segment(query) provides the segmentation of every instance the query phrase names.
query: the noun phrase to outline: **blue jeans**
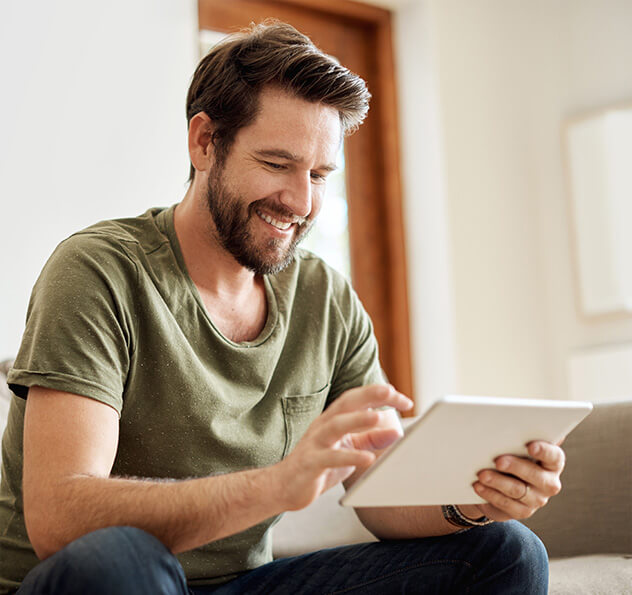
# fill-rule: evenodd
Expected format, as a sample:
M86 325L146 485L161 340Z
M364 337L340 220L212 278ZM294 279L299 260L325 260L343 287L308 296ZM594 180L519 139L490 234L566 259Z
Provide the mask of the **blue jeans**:
M176 558L159 540L139 529L128 527L114 527L99 530L81 537L38 565L25 578L17 594L112 595L134 594L166 595L307 594L331 594L382 595L406 593L535 594L546 594L548 583L548 556L540 540L520 523L511 521L472 529L448 536L418 539L386 541L333 548L299 556L277 560L245 573L225 584L206 587L188 587L183 570Z

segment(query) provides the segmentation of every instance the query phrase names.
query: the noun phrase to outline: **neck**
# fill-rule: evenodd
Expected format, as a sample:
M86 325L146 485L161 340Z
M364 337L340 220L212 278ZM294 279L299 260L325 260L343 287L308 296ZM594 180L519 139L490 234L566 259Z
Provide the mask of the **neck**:
M220 299L237 299L241 296L250 294L256 287L262 287L262 279L238 263L231 254L226 251L217 238L213 221L202 194L194 181L189 188L183 200L175 209L174 224L176 233L189 274L198 288L208 294Z

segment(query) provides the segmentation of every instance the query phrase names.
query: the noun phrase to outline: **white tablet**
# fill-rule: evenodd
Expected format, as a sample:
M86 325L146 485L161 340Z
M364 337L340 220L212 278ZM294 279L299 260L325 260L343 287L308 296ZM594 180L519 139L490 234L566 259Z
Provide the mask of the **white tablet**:
M590 402L518 399L490 397L448 396L436 402L416 421L408 427L404 437L389 448L347 491L340 502L344 505L357 507L456 504L476 504L484 502L472 488L477 472L485 468L495 468L494 459L504 453L528 457L526 444L535 439L558 443L593 409Z

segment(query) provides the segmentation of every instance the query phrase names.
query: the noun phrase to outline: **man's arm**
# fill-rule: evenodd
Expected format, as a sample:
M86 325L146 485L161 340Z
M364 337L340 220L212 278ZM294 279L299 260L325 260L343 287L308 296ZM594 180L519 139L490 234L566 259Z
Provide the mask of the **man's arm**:
M478 494L489 503L481 505L459 505L461 512L469 518L475 519L484 516L497 521L527 518L547 503L549 498L559 493L561 486L559 477L564 467L565 457L559 446L544 442L533 442L527 446L533 461L508 455L496 459L496 470L488 469L480 471L473 487ZM364 507L355 509L357 515L365 527L377 537L383 539L402 539L449 534L461 530L445 520L440 506L407 507ZM377 458L393 440L394 433L401 430L401 425L394 415L383 415L379 425L370 431L353 436L352 441L354 448L371 448L371 442ZM349 488L369 466L359 467L344 482L345 488ZM390 429L391 433L383 444L379 443Z
M375 386L347 391L312 424L304 438L286 459L269 467L211 477L179 481L164 481L118 478L110 476L118 445L118 416L112 408L95 400L69 393L38 387L30 388L26 408L24 434L24 464L23 487L25 518L29 538L39 558L46 558L80 536L100 528L119 525L135 526L153 534L175 553L191 549L239 532L283 511L305 507L324 491L351 473L356 466L365 467L375 459L370 451L341 447L345 435L369 430L379 422L379 416L371 408L385 405L407 410L413 403L389 387Z

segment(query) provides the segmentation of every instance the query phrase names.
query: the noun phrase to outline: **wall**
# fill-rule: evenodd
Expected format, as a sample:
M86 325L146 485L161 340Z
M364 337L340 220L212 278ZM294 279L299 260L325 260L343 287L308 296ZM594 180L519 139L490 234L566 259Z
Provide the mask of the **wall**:
M565 397L568 393L566 362L570 353L597 346L632 341L632 319L584 320L578 312L560 146L560 124L567 115L631 98L632 3L627 0L377 0L394 10L402 115L403 168L417 393L426 403L445 392ZM196 13L194 0L115 0L97 6L76 0L3 1L0 18L1 93L0 98L0 253L4 256L0 300L0 359L16 353L30 289L48 254L62 238L97 219L141 212L150 204L169 204L181 198L187 174L183 96L196 59Z
M559 132L564 118L583 109L611 104L632 97L632 78L626 68L632 61L632 3L626 0L475 0L417 0L399 6L396 16L405 162L411 285L417 351L418 393L426 403L444 392L457 392L564 398L568 395L566 360L574 350L614 342L632 341L632 319L583 320L576 306L568 207L565 192Z
M153 205L167 205L178 201L184 193L188 170L186 150L185 92L197 58L196 49L197 12L195 0L113 0L96 5L80 0L34 1L3 0L0 16L0 44L2 92L0 98L0 244L3 266L0 299L0 360L16 353L23 327L27 301L32 286L48 255L59 241L76 230L103 218L138 214Z
M535 74L531 53L533 24L528 3L508 2L502 3L449 2L438 4L438 50L446 153L447 201L451 230L457 337L457 360L460 390L467 393L544 396L546 391L542 353L544 304L538 286L540 264L533 248L537 243L535 222L537 216L530 179L529 102Z
M455 307L450 230L447 211L447 199L445 163L437 46L437 18L434 2L413 2L398 10L394 22L399 90L402 152L402 179L405 198L404 208L409 272L409 295L415 390L416 397L425 405L441 394L457 391Z
M632 99L632 78L629 67L632 61L632 3L627 0L577 1L567 0L564 23L567 54L564 66L558 74L564 84L557 83L558 94L551 97L551 107L544 112L540 125L533 130L536 141L543 149L536 154L540 208L540 223L546 257L543 261L548 290L547 298L550 323L551 360L555 390L564 394L568 392L567 362L570 354L588 351L609 351L608 345L632 343L632 317L605 317L588 319L579 312L576 287L575 266L570 232L568 203L559 161L553 159L553 153L559 149L559 135L553 129L553 120ZM628 386L629 394L632 395L632 386Z

